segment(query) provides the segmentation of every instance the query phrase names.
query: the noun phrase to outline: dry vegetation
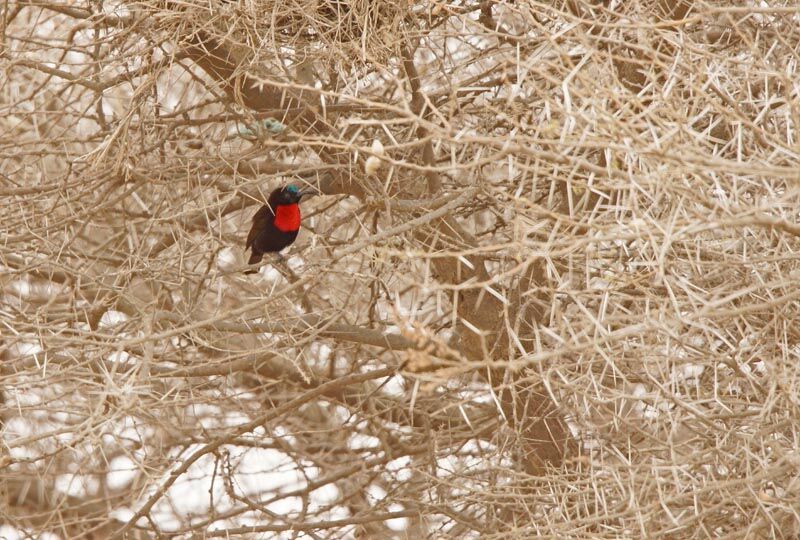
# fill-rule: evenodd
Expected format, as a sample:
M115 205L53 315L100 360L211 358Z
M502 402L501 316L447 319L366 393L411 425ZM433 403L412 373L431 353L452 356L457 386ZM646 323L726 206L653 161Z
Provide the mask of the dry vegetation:
M0 9L0 180L2 231L0 246L0 536L63 538L615 538L796 537L800 532L800 325L800 169L798 165L800 10L795 1L481 1L260 0L6 1ZM286 279L268 265L259 277L242 274L244 238L252 215L273 187L289 181L318 187L324 194L303 203L307 227L287 254L297 279ZM364 166L370 155L383 161L371 175Z

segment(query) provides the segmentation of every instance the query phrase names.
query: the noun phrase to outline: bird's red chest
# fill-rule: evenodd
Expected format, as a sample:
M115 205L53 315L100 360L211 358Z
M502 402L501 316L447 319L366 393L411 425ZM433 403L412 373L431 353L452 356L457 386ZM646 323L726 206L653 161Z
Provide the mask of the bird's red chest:
M287 205L278 205L275 212L274 224L276 228L283 232L293 232L298 231L300 227L301 217L299 206L296 204L291 204Z

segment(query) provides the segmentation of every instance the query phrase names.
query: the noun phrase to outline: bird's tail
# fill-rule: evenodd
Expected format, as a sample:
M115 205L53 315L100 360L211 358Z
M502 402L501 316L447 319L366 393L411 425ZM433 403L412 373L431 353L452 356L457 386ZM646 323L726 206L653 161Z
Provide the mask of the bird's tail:
M254 252L250 256L248 261L248 265L252 265L261 262L262 258L262 254ZM251 270L247 270L243 273L248 274L255 274L259 272L256 268Z

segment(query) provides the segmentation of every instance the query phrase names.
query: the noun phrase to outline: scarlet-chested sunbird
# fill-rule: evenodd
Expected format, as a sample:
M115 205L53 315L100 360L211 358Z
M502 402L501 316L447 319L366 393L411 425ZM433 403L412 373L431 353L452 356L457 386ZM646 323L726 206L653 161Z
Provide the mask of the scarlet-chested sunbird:
M247 237L245 250L250 249L251 253L247 264L251 265L260 262L264 253L275 253L279 252L293 243L297 237L301 222L301 212L298 204L303 196L316 192L312 190L301 190L292 184L275 189L271 192L266 205L262 206L253 217L252 225ZM256 273L256 270L249 270L245 273Z

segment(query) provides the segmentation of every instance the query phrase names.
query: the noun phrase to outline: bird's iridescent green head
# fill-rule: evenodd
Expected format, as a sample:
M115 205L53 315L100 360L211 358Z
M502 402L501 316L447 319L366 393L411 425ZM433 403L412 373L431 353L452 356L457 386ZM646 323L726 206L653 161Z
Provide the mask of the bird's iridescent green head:
M307 195L319 194L316 190L310 187L305 188L301 188L295 185L284 185L286 186L276 188L271 194L269 200L269 206L287 204L295 204L299 202L301 198Z
M296 186L292 185L288 185L278 190L278 204L294 204L299 202L304 193Z

